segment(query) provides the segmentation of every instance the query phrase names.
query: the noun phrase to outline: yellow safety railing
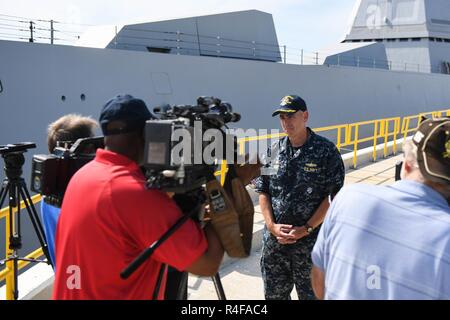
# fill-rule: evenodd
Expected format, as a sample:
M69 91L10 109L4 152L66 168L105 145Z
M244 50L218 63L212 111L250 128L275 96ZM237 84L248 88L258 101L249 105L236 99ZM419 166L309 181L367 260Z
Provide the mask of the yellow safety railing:
M429 112L402 118L396 117L373 120L354 123L323 127L312 129L316 132L336 132L336 140L335 144L338 149L348 146L353 146L353 167L357 168L357 152L360 144L366 142L373 141L373 147L372 158L375 162L378 156L377 149L380 139L383 139L383 156L388 157L388 144L391 139L393 146L392 145L393 154L397 154L397 141L403 133L404 140L410 134L416 130L420 124L422 116L433 117L450 116L450 109ZM242 138L238 140L239 150L240 155L244 154L246 143L259 140L278 139L287 135L284 133L271 134ZM373 134L367 137L361 137L360 134L363 131L373 131ZM414 127L410 128L411 123L417 123ZM372 125L372 130L369 129Z
M213 174L216 176L220 176L220 181L222 186L223 186L225 182L225 178L228 171L227 165L227 161L223 159L220 165L220 169Z
M393 136L393 153L396 154L397 150L397 142L396 144L397 137L400 133L400 129L401 117L396 117L394 118L389 118L353 123L349 125L348 133L346 143L348 145L353 145L353 167L357 168L357 153L359 144L366 142L373 141L373 150L372 155L373 161L377 161L377 147L380 138L384 139L383 155L387 158L388 152L388 146L389 138ZM371 136L362 138L360 137L361 127L367 128L369 126L373 126L373 133Z
M450 116L450 109L436 111L403 117L403 120L399 117L389 118L346 124L315 128L314 132L334 132L336 135L336 145L339 150L344 147L349 146L353 146L353 165L356 169L357 159L357 150L359 145L364 142L373 141L373 160L376 161L377 157L377 146L380 139L383 139L384 147L384 156L387 156L388 149L387 147L389 139L392 138L393 144L393 153L395 154L397 150L397 136L403 135L404 139L410 134L416 130L420 124L422 116L433 117ZM14 299L13 292L14 285L13 262L8 260L4 269L0 273L0 281L6 281L6 299L10 300ZM239 154L244 154L246 143L253 141L273 139L278 139L287 135L283 133L273 134L242 138L238 140L239 150ZM6 222L5 242L6 244L6 258L11 255L12 251L9 247L10 235L9 222L9 206L0 210L0 219L5 218ZM220 170L215 173L216 177L220 175L220 180L223 185L227 171L227 163L224 159L220 165ZM373 135L361 138L360 135L363 126L367 132L367 126L373 126ZM42 249L39 248L25 257L31 259L36 259L43 255ZM32 198L33 205L42 200L40 195L34 195ZM19 270L30 263L26 261L21 261L17 263ZM26 208L22 200L21 205L21 210ZM13 208L13 212L17 213L17 208Z
M348 145L345 140L348 135L349 126L348 124L345 124L341 125L337 125L324 127L316 128L313 130L316 132L321 132L332 131L336 130L336 142L335 144L339 151L340 151L342 147L344 147ZM344 139L342 139L342 133L344 133Z
M287 135L284 133L277 133L275 134L270 134L258 136L248 137L238 139L239 150L239 154L242 155L245 153L245 144L248 142L258 141L260 140L279 139Z
M432 118L438 118L444 116L450 116L450 109L445 109L447 110L433 111L434 112L421 113L417 115L413 115L404 117L402 123L401 131L405 140L408 135L416 131L422 121L423 117ZM411 124L413 124L412 128Z
M347 145L345 142L345 137L347 136L348 124L343 124L341 125L336 125L324 127L317 128L313 129L315 132L336 131L336 145L339 150L343 147ZM270 134L258 136L248 137L238 139L239 150L239 154L243 155L245 152L245 147L246 143L255 141L264 140L275 139L279 139L287 135L284 133L277 133L275 134ZM344 136L344 139L341 137Z

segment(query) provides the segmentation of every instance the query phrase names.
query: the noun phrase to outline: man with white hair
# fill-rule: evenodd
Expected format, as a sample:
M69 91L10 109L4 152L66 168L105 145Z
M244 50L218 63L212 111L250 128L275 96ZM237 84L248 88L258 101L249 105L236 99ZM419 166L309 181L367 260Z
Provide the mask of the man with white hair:
M401 175L402 180L390 186L378 186L357 184L343 188L334 200L328 212L312 253L313 266L312 275L312 283L316 296L321 299L450 299L450 119L445 118L424 121L421 125L411 141L407 141L404 146L405 157Z

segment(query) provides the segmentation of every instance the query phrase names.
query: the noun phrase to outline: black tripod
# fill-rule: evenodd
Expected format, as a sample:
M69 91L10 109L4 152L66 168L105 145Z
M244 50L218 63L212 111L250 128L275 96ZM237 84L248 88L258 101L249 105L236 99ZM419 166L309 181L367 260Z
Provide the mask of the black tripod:
M165 241L180 227L200 210L201 205L197 205L194 209L183 215L168 231L163 234L159 240L153 243L150 247L145 250L129 265L120 273L121 279L126 279L148 259L161 244ZM185 295L187 288L188 273L184 271L179 282L179 286L177 296L177 300L182 300ZM212 277L216 292L219 300L226 300L225 293L218 273ZM153 295L153 299L156 300L161 286L163 277L168 265L163 265L160 269L156 286Z
M0 153L4 159L5 165L4 169L6 176L3 182L0 194L0 208L2 207L7 195L9 199L9 223L6 227L9 231L9 248L13 252L5 259L0 261L0 266L10 261L13 262L14 285L13 292L14 299L17 300L19 295L18 286L18 261L37 262L43 262L50 263L49 255L47 245L45 238L44 231L24 180L21 176L22 174L22 167L25 161L23 154L28 149L37 147L33 143L9 145L0 148ZM21 225L21 199L23 201L45 256L47 260L42 260L23 258L19 257L18 251L22 248ZM14 216L13 208L17 207L17 214Z
M177 288L176 292L174 292L169 296L177 300L183 300L187 299L188 274L187 272L179 272L179 275L177 280L178 284L178 288ZM221 281L219 273L216 273L215 275L211 277L212 280L219 300L226 300L226 298L224 290ZM166 299L167 297L167 289L166 287ZM170 272L168 276L169 278L170 276Z

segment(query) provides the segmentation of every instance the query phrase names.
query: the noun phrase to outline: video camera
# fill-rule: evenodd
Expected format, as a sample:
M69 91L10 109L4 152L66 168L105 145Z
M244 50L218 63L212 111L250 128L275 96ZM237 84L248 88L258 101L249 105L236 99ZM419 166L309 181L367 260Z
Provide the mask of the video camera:
M45 199L46 202L55 206L60 207L68 184L72 176L82 167L94 158L96 149L104 147L103 137L96 137L92 138L86 138L78 139L75 143L66 141L64 146L59 146L55 148L52 154L46 155L41 154L33 156L32 163L31 190L46 196Z
M147 174L147 187L161 189L167 192L184 193L197 189L206 183L217 167L217 160L222 160L228 151L235 160L236 154L236 140L234 136L226 134L223 129L227 123L240 121L240 114L233 112L230 104L213 97L199 97L196 105L187 105L165 106L153 109L160 119L146 121L145 129L145 139L144 166ZM211 151L211 161L204 161L204 150ZM207 135L212 139L205 139L209 129L215 129Z
M213 97L199 97L196 105L182 105L157 107L153 109L160 119L146 121L145 130L145 168L148 188L157 188L167 192L173 192L179 194L186 194L198 189L212 178L217 163L205 162L202 156L204 151L209 145L208 141L203 142L203 134L210 129L215 129L220 136L215 136L214 139L223 139L222 150L218 151L231 150L235 153L236 138L225 133L222 128L229 122L236 122L240 120L240 115L232 111L232 105ZM32 165L31 190L46 196L45 201L53 205L60 207L68 184L71 178L78 170L95 157L95 149L104 147L103 137L77 139L76 143L67 142L62 146L56 147L52 154L46 155L42 154L33 156ZM180 132L185 133L183 143L190 143L188 150L181 149L180 153L176 154L179 142L173 137ZM212 154L217 161L223 157L219 154Z

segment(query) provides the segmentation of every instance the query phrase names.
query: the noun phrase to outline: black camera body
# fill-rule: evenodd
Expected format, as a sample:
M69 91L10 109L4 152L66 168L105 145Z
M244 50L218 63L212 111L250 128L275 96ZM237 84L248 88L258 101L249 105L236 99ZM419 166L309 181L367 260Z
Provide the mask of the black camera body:
M21 153L25 152L29 149L37 147L36 146L36 144L31 142L24 142L22 143L11 144L5 145L0 145L0 155L4 156L5 155L12 153Z
M6 175L10 180L19 179L22 174L22 167L25 162L25 159L23 153L29 149L36 148L35 143L29 142L22 142L24 143L11 144L0 146L0 155L4 158L5 164L4 168Z
M205 182L204 178L210 174L209 168L203 165L199 166L194 165L194 153L181 155L183 164L174 161L174 149L176 144L171 138L177 130L185 130L194 137L194 129L182 119L176 119L174 120L151 120L146 123L145 132L145 149L144 154L147 183L147 188L155 188L170 192L181 193L201 187ZM190 143L190 147L194 148L194 143Z
M227 134L222 128L229 122L236 122L240 120L240 115L233 112L231 105L213 97L199 97L196 105L166 106L154 109L155 113L159 115L159 119L147 121L144 132L145 137L144 165L147 175L147 187L161 189L167 192L184 193L198 188L211 179L218 163L204 162L203 151L207 148L211 141L204 141L203 134L209 129L215 129L219 136L223 143L220 155L215 155L216 160L221 160L228 150L232 150L234 160L236 148L236 142L235 137ZM177 148L182 143L185 149Z
M79 169L92 160L95 156L95 149L104 147L103 137L96 137L94 138L87 138L79 139L72 145L65 148L57 147L52 154L45 155L43 154L33 156L32 163L31 190L46 196L45 201L60 208L67 187L71 178Z

